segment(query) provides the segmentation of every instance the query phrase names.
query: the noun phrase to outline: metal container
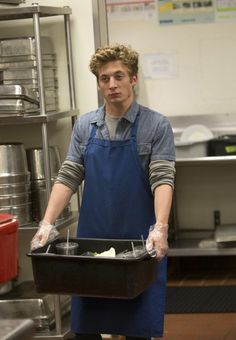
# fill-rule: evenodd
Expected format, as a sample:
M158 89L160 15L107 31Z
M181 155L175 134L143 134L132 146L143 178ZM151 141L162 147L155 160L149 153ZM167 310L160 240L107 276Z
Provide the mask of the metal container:
M26 154L24 146L22 143L13 143L7 144L0 144L0 175L6 176L14 174L19 175L23 175L28 173L28 168Z
M40 180L32 182L31 187L32 185L32 215L34 220L38 222L41 221L44 216L47 206L47 198L46 185L46 181L44 180ZM59 216L56 221L59 221L68 218L71 214L71 204L69 203L64 209L62 213Z
M20 55L2 56L0 54L0 63L8 63L17 62L32 61L36 61L36 55L32 54L28 54L26 55ZM42 56L42 61L55 61L56 59L56 54L54 53L43 53Z
M54 298L52 295L40 294L36 292L34 282L32 281L25 281L14 287L11 291L4 296L0 296L0 319L32 319L34 322L35 329L38 332L42 332L44 337L46 332L48 332L54 328L55 324L55 313ZM64 296L60 296L60 311L62 317L69 314L70 310L70 302L71 298L67 295L62 295Z
M19 183L24 184L29 184L30 182L30 173L31 172L27 171L24 173L19 174L11 173L4 173L2 174L0 170L0 185L9 185L13 184L14 185ZM0 159L1 161L1 157L0 155ZM1 162L0 165L1 167ZM1 151L0 153L1 155Z
M37 79L38 81L38 75L37 68L27 68L23 69L5 69L1 71L2 73L3 82L6 80L16 80L33 79ZM43 68L43 75L44 79L51 79L56 78L56 68Z
M175 141L176 158L183 158L202 157L206 157L207 155L207 141L199 141L195 142L189 141Z
M31 148L26 150L27 159L28 165L28 167L31 173L31 180L38 180L45 179L44 160L43 153L43 149L41 148ZM56 177L60 168L61 164L61 161L58 147L56 146L50 146L49 149L50 166L51 172L51 177Z
M7 207L7 208L15 205L19 205L24 204L30 202L31 202L31 194L29 193L19 193L21 194L8 195L0 196L0 207L2 208Z
M32 88L37 88L38 90L38 79L34 79L32 78L30 79L14 79L8 80L4 79L2 80L3 84L9 84L11 85L18 84L32 86ZM44 82L45 87L56 87L58 86L58 82L57 78L46 78L45 77Z
M24 183L8 184L0 184L0 197L2 197L10 195L15 195L23 193L29 193L31 190L30 182L28 183L26 183L22 182Z
M35 91L28 89L21 85L0 85L0 99L20 99L28 101L33 103L39 105L39 102L37 94L36 95Z
M22 226L30 224L32 221L32 214L31 209L32 211L32 206L31 202L23 204L7 207L0 207L0 214L3 213L7 213L11 214L16 217L19 222L19 226Z
M36 55L36 45L35 38L31 36L27 37L23 37L11 38L1 39L0 42L0 55L5 57L7 56L26 55L31 54ZM51 38L49 37L43 36L45 37L41 37L41 45L42 53L53 53L53 46Z
M25 100L19 99L0 99L0 114L1 116L18 115L33 113L39 113L39 105Z
M10 60L6 62L1 62L1 57L0 59L0 70L11 69L18 69L33 68L37 67L37 63L36 60L28 60L12 61ZM48 59L42 61L42 63L43 67L47 67L56 68L56 61L55 59L47 60Z

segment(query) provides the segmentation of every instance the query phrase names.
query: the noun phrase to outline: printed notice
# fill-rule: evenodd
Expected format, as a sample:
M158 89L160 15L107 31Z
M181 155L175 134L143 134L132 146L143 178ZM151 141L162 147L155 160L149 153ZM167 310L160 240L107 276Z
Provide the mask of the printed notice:
M195 23L207 23L215 21L215 12L213 0L158 0L158 5L159 23L162 25L180 24Z
M106 2L107 12L108 18L112 20L116 20L120 21L125 20L145 20L156 19L157 15L156 2L156 0L107 0Z
M218 21L227 22L231 22L236 21L236 0L216 0L216 20Z
M153 79L174 78L177 76L177 70L176 53L173 52L169 53L165 52L167 53L148 54L144 54L142 60L142 64L144 76L146 78Z

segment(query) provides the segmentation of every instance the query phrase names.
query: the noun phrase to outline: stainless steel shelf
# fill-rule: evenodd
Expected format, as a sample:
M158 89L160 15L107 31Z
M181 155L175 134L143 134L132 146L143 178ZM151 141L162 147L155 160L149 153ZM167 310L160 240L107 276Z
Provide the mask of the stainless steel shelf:
M216 247L199 247L199 243L202 239L198 238L200 239L180 239L175 241L170 244L170 247L168 252L168 256L174 257L177 256L183 257L194 256L225 256L236 255L236 247L232 248Z
M69 111L57 112L53 112L49 113L46 115L34 115L16 116L0 117L0 125L13 125L24 124L28 124L37 123L35 124L43 123L47 123L53 121L55 121L62 118L71 117L75 117L79 115L79 110L67 110Z
M63 7L62 7L40 6L38 4L27 7L7 8L1 8L0 15L0 19L1 21L6 20L10 20L23 19L32 18L33 14L38 13L40 17L47 17L63 15L70 15L72 12L71 8L67 6Z
M78 213L77 211L73 211L69 217L61 220L56 223L56 226L58 230L63 230L61 229L65 228L78 220ZM30 224L28 224L24 226L20 226L19 229L20 230L34 230L38 229L38 222L33 222Z
M236 156L209 156L207 157L189 158L180 158L176 160L176 164L177 166L192 165L205 165L224 164L234 164L232 163L236 162Z

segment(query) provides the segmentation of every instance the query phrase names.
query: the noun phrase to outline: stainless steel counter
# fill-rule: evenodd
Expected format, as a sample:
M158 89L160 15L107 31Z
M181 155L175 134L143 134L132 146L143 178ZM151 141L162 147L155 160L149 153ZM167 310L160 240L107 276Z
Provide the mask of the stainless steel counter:
M29 340L33 339L34 333L34 324L32 320L30 319L1 319L0 322L0 339L3 340Z

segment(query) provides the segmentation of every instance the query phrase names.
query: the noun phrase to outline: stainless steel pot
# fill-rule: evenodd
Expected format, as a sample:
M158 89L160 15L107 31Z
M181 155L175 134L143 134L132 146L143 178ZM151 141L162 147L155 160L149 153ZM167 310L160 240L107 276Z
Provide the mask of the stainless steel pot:
M24 204L30 202L31 202L31 194L29 193L23 193L15 195L10 195L0 196L0 207L11 207L11 206Z
M22 182L24 183L8 184L0 184L0 196L16 195L19 194L24 193L28 193L31 191L30 184L31 183L26 183Z
M26 184L30 183L30 172L28 171L24 172L26 173L18 174L12 174L14 173L6 174L7 173L1 174L0 172L0 185L8 185L21 183L22 184Z
M29 169L31 173L31 179L34 180L38 180L45 179L44 160L43 153L43 149L41 148L32 148L26 150L28 165ZM57 146L50 146L49 149L50 166L51 172L51 177L56 177L60 168L61 162L60 157L59 150Z
M19 226L22 226L28 224L32 222L32 217L31 206L32 206L31 202L23 204L9 207L0 207L0 213L9 213L16 217L19 221Z
M4 175L7 176L13 174L24 174L28 172L28 168L27 163L26 154L24 146L22 143L12 143L8 144L0 144L0 174L4 176Z

